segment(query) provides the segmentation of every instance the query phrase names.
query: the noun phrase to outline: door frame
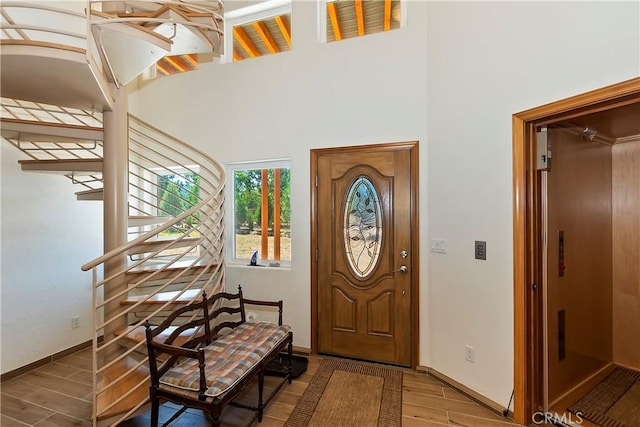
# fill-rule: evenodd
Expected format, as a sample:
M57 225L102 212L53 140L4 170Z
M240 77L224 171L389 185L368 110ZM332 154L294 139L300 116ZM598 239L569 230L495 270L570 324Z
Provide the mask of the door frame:
M535 333L540 330L542 318L542 293L534 290L533 285L539 282L540 275L539 256L543 244L539 238L541 229L540 216L540 189L536 168L535 137L535 126L554 123L596 112L606 110L640 101L640 77L638 77L514 114L512 118L513 194L513 216L514 326L514 420L521 425L526 425L541 402L540 385L542 380L540 334Z
M419 360L419 260L419 246L418 190L418 176L419 162L418 141L385 143L316 149L310 150L310 177L311 229L310 252L311 276L311 353L318 353L318 334L319 330L318 313L318 282L317 278L318 270L315 254L317 246L317 198L318 194L316 184L318 156L329 154L340 154L358 152L368 152L409 149L411 166L411 220L412 240L410 249L412 254L410 268L411 282L411 367L415 369Z

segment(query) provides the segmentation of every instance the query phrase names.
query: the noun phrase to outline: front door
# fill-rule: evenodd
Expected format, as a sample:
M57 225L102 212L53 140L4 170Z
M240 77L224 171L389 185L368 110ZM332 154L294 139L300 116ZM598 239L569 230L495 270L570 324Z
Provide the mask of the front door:
M411 156L417 156L417 143L403 143L315 151L317 177L314 218L316 225L317 343L317 352L407 366L411 365L412 333L412 270L415 257L412 240L416 233L413 215L417 200L415 178L417 172Z

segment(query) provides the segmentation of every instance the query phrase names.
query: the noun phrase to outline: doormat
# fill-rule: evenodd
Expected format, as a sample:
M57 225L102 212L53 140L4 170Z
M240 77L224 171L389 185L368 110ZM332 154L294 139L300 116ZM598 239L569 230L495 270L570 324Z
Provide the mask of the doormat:
M582 398L567 410L603 427L633 427L640 426L640 372L620 367L616 367L611 373Z
M265 375L284 376L287 374L288 362L288 354L283 353L273 360L266 365ZM306 371L308 363L308 359L302 356L292 355L292 377L293 379L297 378Z
M354 361L324 359L286 422L284 427L345 427L349 426L368 427L401 427L402 393L402 370Z

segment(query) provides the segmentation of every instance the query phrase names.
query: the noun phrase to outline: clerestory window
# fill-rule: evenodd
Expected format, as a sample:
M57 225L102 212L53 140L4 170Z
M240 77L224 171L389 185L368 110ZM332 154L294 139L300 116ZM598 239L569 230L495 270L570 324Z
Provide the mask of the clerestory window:
M331 42L397 29L404 25L404 5L402 0L320 0L320 9L321 24L324 24L324 31L320 30L325 42Z
M271 0L225 13L225 33L233 37L225 37L225 62L238 61L287 51L291 49L291 0Z

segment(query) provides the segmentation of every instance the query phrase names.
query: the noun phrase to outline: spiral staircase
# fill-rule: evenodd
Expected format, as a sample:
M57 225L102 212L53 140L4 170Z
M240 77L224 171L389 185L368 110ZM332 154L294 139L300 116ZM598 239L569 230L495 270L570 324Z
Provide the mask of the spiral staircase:
M23 171L64 174L75 188L78 200L103 202L104 210L105 254L80 267L92 273L94 318L93 323L94 425L116 425L146 409L148 381L143 325L148 320L155 322L175 307L197 298L202 292L213 293L224 288L224 171L221 165L206 154L143 121L127 112L126 86L167 55L220 55L222 47L222 3L218 1L134 1L90 0L86 2L48 2L30 3L3 1L1 5L2 24L0 41L2 68L0 75L2 139L25 154L20 163ZM70 3L80 8L69 10Z

